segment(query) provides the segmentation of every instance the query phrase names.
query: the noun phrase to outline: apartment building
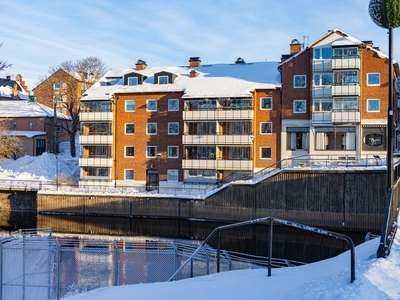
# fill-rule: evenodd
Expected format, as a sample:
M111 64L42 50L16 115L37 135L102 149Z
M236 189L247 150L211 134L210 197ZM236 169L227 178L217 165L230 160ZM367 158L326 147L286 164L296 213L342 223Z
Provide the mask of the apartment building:
M282 57L283 62L279 68L282 73L282 143L281 147L282 157L324 158L323 157L354 159L372 158L372 154L384 157L386 153L385 146L388 104L388 57L382 53L369 41L360 41L339 30L331 30L324 36L307 47L303 47L296 39L291 42L291 55ZM398 64L394 63L394 78L399 76Z
M80 142L84 152L80 159L81 175L80 185L108 184L116 186L145 185L150 189L160 185L178 186L184 184L209 184L232 173L243 173L248 174L273 164L280 159L279 143L280 127L280 75L278 71L278 62L247 63L240 58L233 64L202 65L199 57L191 57L188 66L178 67L156 67L148 68L145 62L139 60L135 68L111 70L97 83L84 93L82 98L81 123L82 128Z

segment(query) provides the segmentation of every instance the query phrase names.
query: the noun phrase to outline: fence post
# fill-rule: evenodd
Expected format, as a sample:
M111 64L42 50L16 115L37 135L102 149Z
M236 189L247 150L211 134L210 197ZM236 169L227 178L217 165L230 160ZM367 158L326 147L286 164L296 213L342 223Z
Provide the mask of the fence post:
M114 245L114 286L118 286L119 284L119 277L118 254L118 246L115 240L113 241Z
M273 218L269 219L269 241L268 258L268 276L271 276L272 260L272 254L273 236Z
M3 295L2 291L3 283L2 271L1 270L3 270L3 243L0 244L0 300L4 299L3 298L2 295Z
M57 239L56 241L57 245L57 281L57 299L60 299L61 286L60 282L61 278L61 246Z

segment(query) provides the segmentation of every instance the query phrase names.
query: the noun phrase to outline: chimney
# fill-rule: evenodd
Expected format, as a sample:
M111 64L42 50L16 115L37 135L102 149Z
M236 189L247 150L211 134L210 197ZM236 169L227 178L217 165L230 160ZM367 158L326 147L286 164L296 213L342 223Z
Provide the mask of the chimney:
M14 97L18 97L19 96L18 85L15 83L13 86L12 94Z
M235 64L245 64L245 62L243 58L240 57L239 56L235 62Z
M136 64L136 70L144 70L147 66L146 62L140 59L139 59Z
M362 43L363 43L370 47L373 47L373 41L362 41Z
M195 70L191 70L190 73L190 78L195 78L197 75L197 71Z
M9 75L7 75L6 78L7 81L11 81L11 76Z
M292 55L297 53L301 51L301 47L302 45L300 43L297 39L293 39L290 45L290 54Z
M196 67L199 67L201 63L201 61L200 57L190 57L189 62L190 69L191 68Z

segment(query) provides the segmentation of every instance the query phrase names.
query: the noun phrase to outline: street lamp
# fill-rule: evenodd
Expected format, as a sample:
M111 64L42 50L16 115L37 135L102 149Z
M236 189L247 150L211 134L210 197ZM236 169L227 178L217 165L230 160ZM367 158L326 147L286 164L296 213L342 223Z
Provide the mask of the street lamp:
M157 153L157 159L158 175L158 186L157 184L158 188L157 188L158 190L158 195L160 192L160 165L159 161L162 154L161 153Z
M59 175L58 166L59 168L58 159L58 155L59 157L58 153L55 154L56 158L56 189L58 192L59 180Z
M54 122L53 127L54 125L53 132L53 153L56 154L57 152L57 97L54 97L53 105L54 105L53 109L54 109L53 115L54 119Z

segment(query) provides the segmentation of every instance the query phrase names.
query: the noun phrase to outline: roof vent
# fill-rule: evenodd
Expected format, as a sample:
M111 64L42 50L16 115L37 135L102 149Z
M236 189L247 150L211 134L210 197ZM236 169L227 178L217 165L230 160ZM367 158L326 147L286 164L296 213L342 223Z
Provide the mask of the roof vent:
M245 62L243 58L240 57L239 56L235 62L235 64L245 64Z
M195 78L197 75L197 71L195 70L191 70L190 73L190 78Z

